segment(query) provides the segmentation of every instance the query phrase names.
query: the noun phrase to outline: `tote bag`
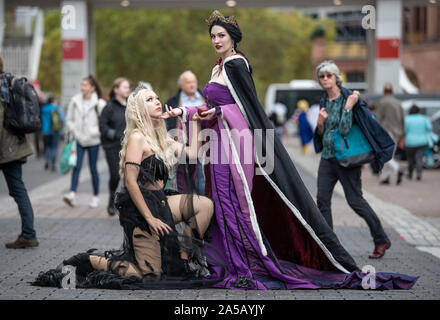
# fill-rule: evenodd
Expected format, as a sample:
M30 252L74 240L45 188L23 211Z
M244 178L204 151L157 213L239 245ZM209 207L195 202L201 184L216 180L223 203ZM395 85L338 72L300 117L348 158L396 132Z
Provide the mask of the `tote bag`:
M65 173L67 173L70 169L75 167L77 162L77 151L76 140L73 140L64 147L60 161L60 172L64 174Z
M349 132L345 135L341 135L338 130L333 130L333 139L336 158L341 166L349 168L359 166L363 164L368 163L374 160L375 156L372 148L368 141L357 124L353 124Z

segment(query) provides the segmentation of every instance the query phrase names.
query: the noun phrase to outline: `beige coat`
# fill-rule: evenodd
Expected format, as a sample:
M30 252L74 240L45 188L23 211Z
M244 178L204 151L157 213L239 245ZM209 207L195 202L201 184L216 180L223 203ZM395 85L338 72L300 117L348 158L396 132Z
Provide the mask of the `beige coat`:
M394 141L396 142L405 135L404 130L404 112L402 107L400 101L392 96L384 96L376 105L375 113L377 121L392 135Z
M81 93L72 97L72 98L68 106L66 120L66 124L68 132L73 134L74 138L81 146L86 147L100 144L99 120L98 116L102 111L106 104L106 102L102 99L98 99L97 93L93 93L91 97L91 105L84 117L83 114L83 99Z

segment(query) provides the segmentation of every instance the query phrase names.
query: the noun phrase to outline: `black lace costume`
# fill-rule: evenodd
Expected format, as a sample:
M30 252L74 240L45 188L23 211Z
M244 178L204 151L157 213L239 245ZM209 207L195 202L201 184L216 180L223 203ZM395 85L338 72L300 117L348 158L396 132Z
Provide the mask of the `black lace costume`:
M225 264L219 252L216 256L207 255L204 248L210 244L206 241L209 233L205 231L203 240L199 234L198 222L194 202L201 200L197 194L174 194L164 191L163 187L166 183L168 178L168 171L163 161L154 154L142 160L140 164L129 162L125 163L125 170L139 170L137 183L144 199L153 216L170 226L172 230L168 235L160 236L156 233L151 231L149 225L132 200L128 191L124 188L116 194L115 205L118 210L120 223L123 229L124 239L121 249L102 252L92 249L66 260L59 266L46 272L41 272L32 284L40 286L54 286L61 287L61 279L66 275L61 272L63 265L72 265L76 267L76 287L87 288L140 289L161 289L203 287L210 286L223 279L225 272ZM104 258L106 262L106 270L95 270L90 263L90 256L96 256ZM181 228L176 228L175 220L169 204L178 201ZM213 267L223 270L221 279L213 279L209 270ZM210 224L206 220L201 222ZM183 229L183 233L176 231ZM204 196L204 201L209 200Z

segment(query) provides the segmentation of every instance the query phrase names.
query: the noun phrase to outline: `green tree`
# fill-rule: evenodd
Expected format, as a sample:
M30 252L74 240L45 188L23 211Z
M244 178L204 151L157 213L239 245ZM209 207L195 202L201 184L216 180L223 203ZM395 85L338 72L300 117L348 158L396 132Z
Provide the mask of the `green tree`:
M101 9L94 12L94 19L96 34L96 54L97 76L103 86L108 88L116 77L123 76L131 80L134 85L139 81L149 81L164 101L177 90L177 77L185 70L192 70L198 77L200 87L208 81L217 56L212 46L205 20L213 10L141 10ZM243 39L238 48L245 54L253 68L253 76L259 97L262 103L269 84L287 82L293 79L310 79L312 74L310 56L312 43L310 36L317 27L321 26L326 32L326 38L334 37L334 25L327 21L318 21L301 15L297 12L278 12L268 9L236 9L234 10L222 10L222 14L235 16L243 33ZM40 70L40 78L43 90L60 91L60 64L61 60L60 19L59 11L46 13L45 24L45 39Z
M38 77L40 81L40 86L43 91L50 91L60 96L61 92L61 61L62 57L61 36L60 20L61 18L59 10L45 11L44 28L44 40L40 60Z

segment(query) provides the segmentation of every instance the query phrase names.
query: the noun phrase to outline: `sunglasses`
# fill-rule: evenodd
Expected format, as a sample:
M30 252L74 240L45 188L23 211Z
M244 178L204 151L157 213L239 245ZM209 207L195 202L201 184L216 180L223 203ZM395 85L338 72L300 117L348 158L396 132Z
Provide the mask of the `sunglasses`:
M328 78L328 79L332 78L333 74L329 73L325 74L321 74L319 75L319 79L321 79Z

